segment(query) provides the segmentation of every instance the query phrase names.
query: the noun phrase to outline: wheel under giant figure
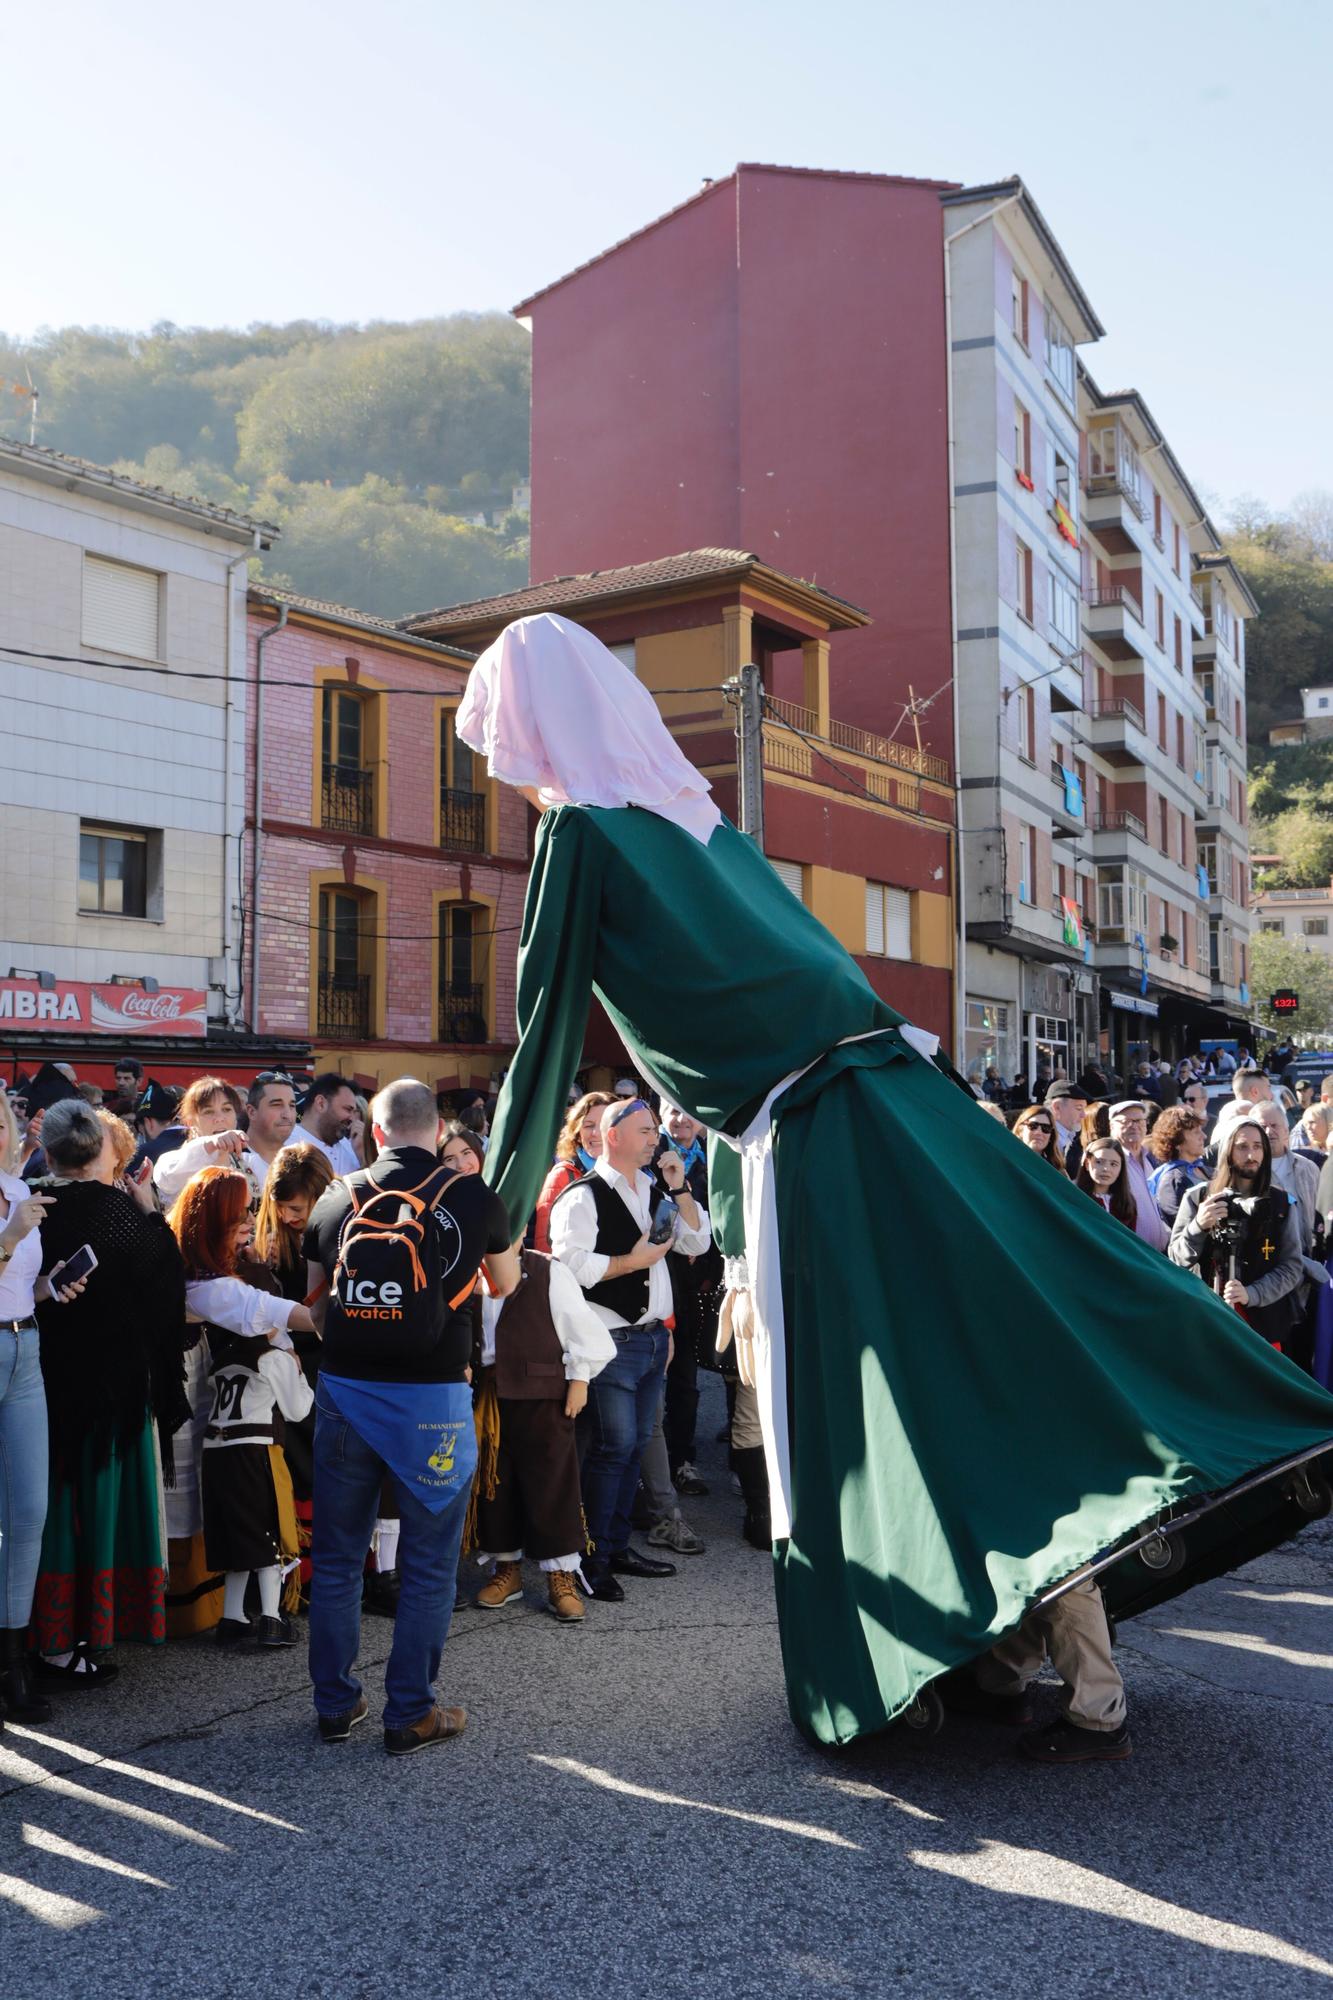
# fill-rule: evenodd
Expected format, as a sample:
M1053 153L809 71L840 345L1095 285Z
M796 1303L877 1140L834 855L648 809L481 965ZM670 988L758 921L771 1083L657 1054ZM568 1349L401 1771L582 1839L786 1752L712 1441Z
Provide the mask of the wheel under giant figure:
M549 613L513 623L476 663L458 719L459 734L542 808L517 970L519 1045L502 1091L486 1168L518 1226L532 1213L580 1056L589 1002L596 993L645 1078L709 1127L712 1216L723 1251L746 1255L774 1519L776 1588L788 1702L797 1727L819 1743L840 1744L930 1710L929 1683L986 1650L1037 1602L1098 1564L1112 1614L1129 1615L1286 1539L1322 1502L1318 1457L1333 1443L1333 1398L1263 1341L1194 1277L1149 1248L978 1109L923 1035L878 998L851 957L788 890L752 842L725 820L662 723L650 694L590 633Z

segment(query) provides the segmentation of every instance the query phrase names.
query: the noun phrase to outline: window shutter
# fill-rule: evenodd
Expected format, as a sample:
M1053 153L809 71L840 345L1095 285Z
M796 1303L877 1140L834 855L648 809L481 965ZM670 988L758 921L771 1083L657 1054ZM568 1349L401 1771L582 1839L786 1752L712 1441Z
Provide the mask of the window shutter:
M160 577L155 573L86 554L84 558L82 643L87 646L153 661L159 658L159 605Z
M770 862L780 880L799 901L803 901L803 873L801 864L789 861L775 860L770 858Z
M907 960L911 959L911 892L897 888L889 887L884 890L885 949L887 957Z
M636 653L636 642L633 640L609 646L608 650L633 674L637 676Z
M884 893L882 886L877 883L867 882L865 886L865 901L866 955L885 956L886 944L885 934Z

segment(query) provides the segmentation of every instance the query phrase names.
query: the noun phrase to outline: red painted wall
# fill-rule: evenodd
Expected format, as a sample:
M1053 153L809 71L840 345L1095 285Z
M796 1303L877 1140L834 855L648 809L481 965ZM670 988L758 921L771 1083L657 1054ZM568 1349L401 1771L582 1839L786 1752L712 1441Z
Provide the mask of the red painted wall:
M539 579L710 545L741 547L852 600L874 616L871 629L842 636L834 654L833 714L876 730L892 726L909 686L929 694L950 678L946 410L941 218L937 185L748 167L533 303L532 574ZM946 692L929 712L927 748L949 756L953 730Z

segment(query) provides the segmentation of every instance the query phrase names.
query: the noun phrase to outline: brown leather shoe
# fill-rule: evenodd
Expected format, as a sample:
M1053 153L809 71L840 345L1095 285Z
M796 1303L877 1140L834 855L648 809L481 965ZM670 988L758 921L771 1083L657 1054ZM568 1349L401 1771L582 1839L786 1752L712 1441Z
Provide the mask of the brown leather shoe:
M475 1600L476 1605L482 1608L499 1608L522 1595L522 1571L519 1562L497 1562L490 1580L478 1591Z
M460 1735L465 1728L467 1717L466 1708L436 1706L414 1724L402 1729L384 1731L385 1750L391 1756L404 1756Z
M548 1607L555 1617L563 1623L582 1622L585 1612L575 1573L568 1571L553 1571L548 1573Z

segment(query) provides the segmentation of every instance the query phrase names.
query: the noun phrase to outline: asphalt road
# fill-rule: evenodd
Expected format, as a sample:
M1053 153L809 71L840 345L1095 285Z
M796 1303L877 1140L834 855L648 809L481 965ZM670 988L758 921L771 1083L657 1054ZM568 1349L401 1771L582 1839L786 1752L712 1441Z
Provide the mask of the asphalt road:
M1246 1996L1274 2000L1333 1992L1333 1900L1328 1896L1333 1723L1333 1530L1321 1522L1290 1547L1122 1629L1136 1755L1125 1765L1049 1771L1019 1763L1007 1734L955 1718L927 1745L893 1736L851 1754L819 1754L797 1738L784 1711L768 1561L738 1541L739 1507L712 1446L713 1497L688 1508L710 1545L670 1582L636 1584L623 1607L591 1606L583 1630L561 1630L543 1611L535 1575L524 1605L459 1615L448 1646L441 1692L472 1710L465 1738L407 1760L386 1759L374 1721L336 1749L316 1741L301 1654L223 1659L205 1642L122 1656L122 1678L101 1696L66 1697L42 1730L8 1728L0 1747L0 1997L63 2000L175 1995L354 2000L373 1995L818 1996ZM389 1627L368 1620L362 1654L372 1700L380 1693Z

